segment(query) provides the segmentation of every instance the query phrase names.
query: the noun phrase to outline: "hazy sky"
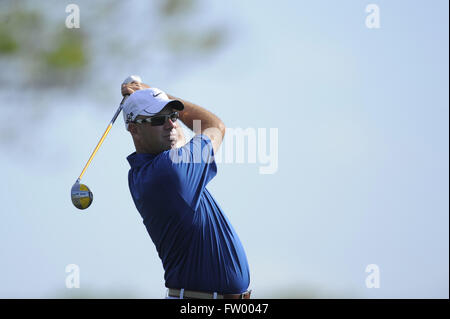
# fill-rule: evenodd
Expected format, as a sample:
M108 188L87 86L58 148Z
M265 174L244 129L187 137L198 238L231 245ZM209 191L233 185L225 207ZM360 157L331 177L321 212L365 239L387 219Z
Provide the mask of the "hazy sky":
M252 287L255 298L301 296L368 298L448 298L449 266L449 189L448 1L277 1L233 1L208 3L202 13L205 20L225 22L232 33L229 44L217 55L197 61L180 73L158 77L164 66L143 64L141 69L127 71L141 75L145 82L203 106L218 115L230 129L266 130L268 147L271 127L277 129L277 171L273 174L260 174L261 163L220 163L217 176L207 185L241 237L249 261ZM128 164L126 157L135 150L120 116L83 178L94 194L93 206L84 211L75 210L70 200L70 190L122 99L118 90L116 95L103 98L104 107L82 95L55 94L39 101L47 115L40 126L22 123L24 134L18 137L15 144L0 143L2 217L0 228L0 297L53 297L83 294L162 298L165 294L162 265L131 198L127 184ZM29 110L0 88L0 97L8 96L9 103L2 105L4 127ZM65 286L67 264L77 264L80 268L80 288L69 290ZM380 10L380 29L369 29L366 25L366 5L377 4ZM377 264L380 271L380 288L366 289L366 265ZM118 87L127 74L115 74L105 86ZM130 3L125 15L137 14Z

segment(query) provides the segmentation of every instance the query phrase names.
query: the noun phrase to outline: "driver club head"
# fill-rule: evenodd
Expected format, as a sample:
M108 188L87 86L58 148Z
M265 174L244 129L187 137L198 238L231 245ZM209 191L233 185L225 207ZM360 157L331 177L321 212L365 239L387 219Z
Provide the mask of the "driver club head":
M77 208L81 210L88 208L91 204L93 200L93 195L89 188L85 185L84 184L80 184L77 180L73 186L72 185L71 192L71 198L73 205Z

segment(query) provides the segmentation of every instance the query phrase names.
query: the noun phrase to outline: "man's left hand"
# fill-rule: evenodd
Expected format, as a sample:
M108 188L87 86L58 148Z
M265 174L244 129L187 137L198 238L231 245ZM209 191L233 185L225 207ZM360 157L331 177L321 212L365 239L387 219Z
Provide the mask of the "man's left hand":
M131 95L133 93L138 90L149 88L150 88L150 86L144 83L134 82L130 82L132 83L122 84L121 88L121 92L123 96L127 95Z

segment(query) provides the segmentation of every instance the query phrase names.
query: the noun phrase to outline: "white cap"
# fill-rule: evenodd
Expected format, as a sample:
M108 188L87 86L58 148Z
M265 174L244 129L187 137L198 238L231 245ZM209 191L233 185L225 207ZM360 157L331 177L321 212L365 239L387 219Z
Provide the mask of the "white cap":
M138 115L153 116L160 112L164 107L170 103L172 107L179 110L183 110L184 106L182 102L178 100L173 100L169 99L167 95L161 90L157 88L149 88L136 91L129 96L124 103L123 108L123 115L125 123L126 128L128 129L128 123L134 121Z

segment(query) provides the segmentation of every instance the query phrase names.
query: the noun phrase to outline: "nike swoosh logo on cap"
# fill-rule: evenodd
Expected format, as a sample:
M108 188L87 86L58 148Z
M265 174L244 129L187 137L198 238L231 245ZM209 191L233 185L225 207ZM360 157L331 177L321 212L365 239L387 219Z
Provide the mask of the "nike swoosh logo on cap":
M153 97L157 97L159 95L163 93L161 92L160 92L156 94L153 94Z

